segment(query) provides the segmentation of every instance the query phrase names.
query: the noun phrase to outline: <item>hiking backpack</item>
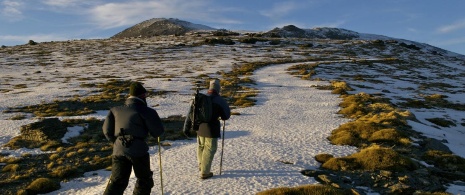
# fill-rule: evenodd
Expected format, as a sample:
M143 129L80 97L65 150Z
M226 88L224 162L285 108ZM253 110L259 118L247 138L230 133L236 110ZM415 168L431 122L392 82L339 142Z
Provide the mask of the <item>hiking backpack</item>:
M189 116L192 122L192 124L193 130L197 131L201 123L207 123L211 121L212 113L212 97L204 94L197 91L197 92L194 97L193 105L192 106L192 110L193 110L190 116Z

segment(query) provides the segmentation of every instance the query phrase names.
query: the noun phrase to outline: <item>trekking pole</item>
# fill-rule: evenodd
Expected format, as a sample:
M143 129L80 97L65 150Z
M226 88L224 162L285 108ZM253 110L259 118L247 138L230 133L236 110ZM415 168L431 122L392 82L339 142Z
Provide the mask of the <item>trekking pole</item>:
M164 194L163 187L162 167L161 152L161 148L160 137L158 137L158 145L159 161L160 176L161 188L161 193L162 195Z
M223 128L222 143L222 148L220 162L220 170L219 175L223 174L222 173L222 164L223 160L224 146L225 129L225 120L223 120Z

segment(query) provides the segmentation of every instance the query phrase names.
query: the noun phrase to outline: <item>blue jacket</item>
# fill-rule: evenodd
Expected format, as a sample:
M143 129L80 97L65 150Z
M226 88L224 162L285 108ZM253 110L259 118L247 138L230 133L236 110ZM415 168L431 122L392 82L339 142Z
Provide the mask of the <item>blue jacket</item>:
M111 108L103 125L103 132L106 138L113 143L113 155L119 156L123 156L125 155L133 157L139 157L148 154L148 146L145 140L149 134L154 137L158 137L164 133L164 128L158 114L154 109L147 107L145 101L136 97L131 97L126 100L125 105ZM121 129L123 129L125 135L131 136L133 137L131 147L125 147L121 138Z

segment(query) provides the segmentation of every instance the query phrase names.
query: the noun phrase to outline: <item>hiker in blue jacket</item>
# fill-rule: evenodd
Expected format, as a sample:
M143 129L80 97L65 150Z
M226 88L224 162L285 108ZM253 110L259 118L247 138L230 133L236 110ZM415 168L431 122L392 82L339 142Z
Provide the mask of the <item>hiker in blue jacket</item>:
M116 195L123 194L128 184L132 169L133 169L137 178L136 184L134 190L134 194L150 194L151 189L154 185L152 176L153 174L150 169L149 148L145 140L150 135L157 138L165 131L158 113L153 109L148 107L146 101L146 96L147 92L140 82L133 82L130 86L130 97L126 100L125 105L111 108L103 125L103 133L108 140L113 143L112 164L112 173L104 194L107 195Z
M207 123L201 123L197 132L197 141L198 145L197 152L197 158L199 166L200 174L200 179L207 179L213 176L211 169L213 159L218 147L218 140L221 136L220 132L221 128L221 124L219 119L226 120L230 118L230 110L229 106L225 100L220 96L220 81L217 79L213 79L215 80L210 81L210 86L206 96L211 96L212 100L212 110L211 121ZM188 135L192 125L192 122L189 116L192 114L192 105L190 110L188 116L185 122L183 132Z

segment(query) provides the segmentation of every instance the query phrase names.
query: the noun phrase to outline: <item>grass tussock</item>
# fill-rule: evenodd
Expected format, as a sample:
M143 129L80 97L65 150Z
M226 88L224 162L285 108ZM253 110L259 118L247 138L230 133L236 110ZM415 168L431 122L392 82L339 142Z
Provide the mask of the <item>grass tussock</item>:
M380 143L392 145L409 145L411 141L408 136L403 130L408 128L407 119L414 117L409 111L402 111L389 104L387 100L364 93L358 93L360 94L346 95L340 105L342 108L339 113L356 120L341 125L331 133L329 139L333 145L348 145L360 147L364 147L376 143Z
M14 116L9 119L10 120L22 120L26 118L26 116L22 114L18 114Z
M399 105L404 107L411 108L434 108L436 107L441 108L445 108L462 111L465 111L465 104L455 103L451 102L447 100L448 96L440 94L432 94L430 95L422 95L423 99L414 99L408 98L404 100L404 102L399 103Z
M70 165L67 165L63 166L59 166L55 168L54 167L50 173L50 176L55 177L61 179L63 179L69 177L78 176L79 172L78 173L78 168Z
M328 185L306 185L302 186L296 187L289 188L291 187L284 187L276 188L260 192L259 192L255 195L306 195L313 194L318 195L316 194L333 195L349 195L354 194L346 190L344 190L338 189Z
M60 182L49 178L38 178L36 179L28 185L25 191L28 192L24 194L42 194L52 192L61 188Z
M426 120L432 123L442 127L446 127L457 126L454 121L449 120L442 118L427 118L424 120Z
M322 168L323 168L335 171L345 171L356 170L373 171L378 170L401 171L416 169L414 163L408 158L400 154L391 148L382 147L377 145L374 145L367 148L363 149L359 152L353 154L346 157L336 158L331 158L326 162L322 164Z
M0 163L8 163L6 164L18 163L22 161L22 159L21 158L13 157L0 157Z
M320 163L324 163L331 159L332 158L334 158L334 156L330 154L319 154L315 156L315 160Z
M331 85L333 88L333 90L350 91L354 91L353 90L346 82L342 81L331 81ZM336 93L332 92L335 94L339 94L341 93Z
M445 152L436 150L430 150L425 153L423 157L427 163L432 164L436 167L442 168L442 169L453 172L456 171L461 171L465 170L465 159L457 155Z
M2 172L16 172L18 171L20 167L19 164L8 164L2 168Z

